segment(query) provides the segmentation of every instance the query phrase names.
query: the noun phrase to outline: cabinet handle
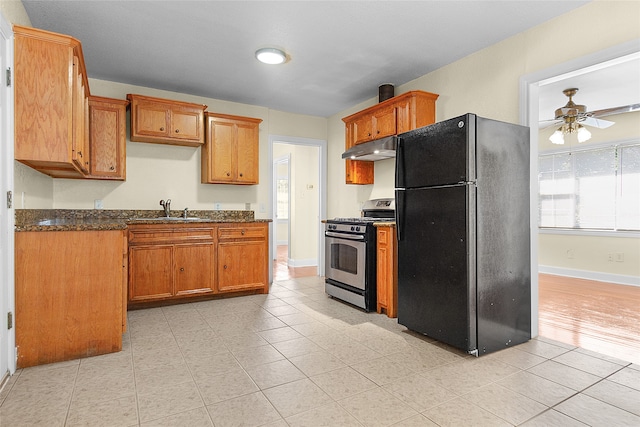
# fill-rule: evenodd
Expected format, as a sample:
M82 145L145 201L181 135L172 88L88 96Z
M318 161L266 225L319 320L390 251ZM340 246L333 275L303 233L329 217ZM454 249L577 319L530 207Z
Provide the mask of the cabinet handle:
M240 173L239 176L242 177L243 177L243 173Z
M227 265L223 265L225 266L222 268L227 269Z
M175 133L179 133L180 132L178 128L177 130L176 128Z
M245 234L245 230L241 230L241 235L244 235Z
M381 132L378 130L377 133L378 134Z
M230 173L228 172L227 171L226 176L230 176Z
M116 169L115 168L114 166L110 166L110 170L112 171Z
M78 155L79 157L83 157L83 155L81 151L78 151Z
M184 272L184 267L181 267L180 270L182 272Z
M164 131L165 130L164 127L160 127L160 131Z

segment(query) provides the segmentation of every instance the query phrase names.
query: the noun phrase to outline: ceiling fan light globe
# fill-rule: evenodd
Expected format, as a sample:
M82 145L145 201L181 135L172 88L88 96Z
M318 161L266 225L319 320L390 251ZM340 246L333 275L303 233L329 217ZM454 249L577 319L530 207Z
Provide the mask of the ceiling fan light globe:
M577 134L577 138L579 143L585 142L591 138L591 132L583 126L579 125Z
M549 140L554 144L560 145L564 144L564 135L561 129L557 129L549 138Z

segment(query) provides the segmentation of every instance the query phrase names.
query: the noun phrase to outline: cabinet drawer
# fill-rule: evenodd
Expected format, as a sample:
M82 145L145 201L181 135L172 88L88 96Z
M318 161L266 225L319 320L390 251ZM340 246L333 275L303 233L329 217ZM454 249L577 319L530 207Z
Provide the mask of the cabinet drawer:
M129 229L129 245L154 244L182 242L190 242L213 241L214 237L214 229L212 228L191 228L169 229L163 229L159 228L153 229Z
M267 234L266 227L262 226L248 226L246 227L220 227L218 230L218 237L220 240L258 238L265 239Z

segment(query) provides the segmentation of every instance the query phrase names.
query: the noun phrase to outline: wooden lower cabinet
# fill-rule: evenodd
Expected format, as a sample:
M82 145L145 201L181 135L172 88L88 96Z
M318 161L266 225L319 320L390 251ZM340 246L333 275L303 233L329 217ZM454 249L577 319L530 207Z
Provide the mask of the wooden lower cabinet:
M130 225L129 230L129 305L165 300L182 298L195 295L213 294L214 227L209 224L150 224Z
M393 318L397 317L397 251L396 230L395 226L385 226L377 226L377 312L381 313L385 311L388 317Z
M124 254L126 237L123 230L105 231L40 231L15 233L15 317L17 356L17 367L21 368L120 351L122 347L122 335L125 328L126 307L123 303L126 290Z
M227 292L254 290L258 290L264 293L268 293L268 224L250 223L251 224L225 225L218 228L217 281L216 292Z
M189 224L138 224L129 226L129 252L128 303L129 307L143 306L155 303L169 303L195 297L203 297L236 292L268 292L268 223L224 223L220 224L204 223L191 223Z

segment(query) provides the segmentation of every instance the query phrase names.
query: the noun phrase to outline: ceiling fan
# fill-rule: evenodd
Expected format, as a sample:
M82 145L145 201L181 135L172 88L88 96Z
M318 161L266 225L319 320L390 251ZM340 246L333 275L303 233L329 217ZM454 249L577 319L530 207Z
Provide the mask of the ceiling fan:
M604 129L612 126L615 122L601 119L601 117L640 110L640 104L634 104L625 106L592 111L587 111L587 106L574 103L572 98L578 92L579 88L569 88L562 91L569 99L566 105L555 110L555 118L551 120L547 120L539 122L539 128L544 129L561 123L561 126L553 133L549 139L553 144L564 144L564 134L577 133L578 141L583 142L591 138L591 134L583 125Z

